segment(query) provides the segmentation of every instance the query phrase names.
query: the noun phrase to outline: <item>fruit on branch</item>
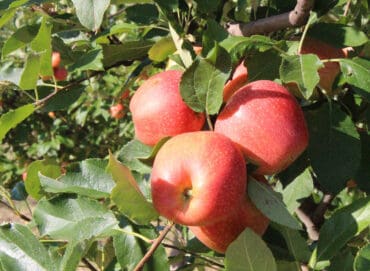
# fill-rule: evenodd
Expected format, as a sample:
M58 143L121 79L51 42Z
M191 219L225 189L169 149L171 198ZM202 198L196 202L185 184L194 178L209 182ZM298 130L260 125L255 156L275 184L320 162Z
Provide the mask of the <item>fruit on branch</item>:
M111 106L109 111L111 116L112 117L118 120L119 119L121 119L124 115L125 111L124 113L124 106L122 104L118 103L119 104L116 104L112 106Z
M132 98L129 105L132 116L136 136L138 140L148 145L154 145L163 138L169 136L174 136L182 133L200 130L204 124L205 118L204 114L196 113L189 107L185 103L182 99L179 88L182 72L177 70L169 70L157 74L151 77L142 84L135 93Z
M327 59L344 58L348 56L348 48L336 48L322 41L311 38L306 38L303 43L303 45L301 49L300 54L315 54L321 59ZM325 62L323 68L319 69L318 71L320 78L319 85L324 89L330 93L333 89L333 84L337 75L340 73L340 66L338 62Z
M218 116L215 123L215 131L224 134L233 140L241 149L247 160L258 166L256 173L266 175L278 173L290 165L304 150L307 146L308 142L308 131L304 116L302 111L294 96L289 93L284 87L272 81L266 80L260 80L248 84L238 90L230 99L222 111Z
M25 181L26 181L27 177L27 171L24 171L22 174L22 180Z
M202 226L190 226L189 228L198 239L206 246L220 253L224 253L229 245L243 232L245 228L251 228L256 233L262 236L269 224L269 219L262 214L255 206L246 193L245 194L245 198L242 205L238 206L238 212L233 215L213 224ZM267 182L262 175L258 177L259 181L262 178L265 183Z
M177 223L185 225L204 225L217 222L235 214L243 202L246 189L246 169L244 159L240 151L231 140L220 134L210 131L198 131L178 135L168 140L161 148L155 157L151 177L151 185L152 197L154 206L161 215Z
M56 68L60 66L61 61L61 57L59 52L52 52L52 68Z
M226 83L223 90L223 102L227 102L232 95L234 93L240 88L247 83L248 75L248 71L246 66L245 65L244 61L243 60L236 68L231 79L227 82Z
M62 81L66 80L68 75L68 71L63 67L58 67L53 69L54 73L54 76L57 81Z

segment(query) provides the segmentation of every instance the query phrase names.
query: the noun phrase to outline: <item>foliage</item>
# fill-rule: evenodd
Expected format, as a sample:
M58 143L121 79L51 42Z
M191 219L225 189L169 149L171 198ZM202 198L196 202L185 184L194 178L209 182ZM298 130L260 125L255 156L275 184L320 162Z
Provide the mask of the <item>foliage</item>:
M245 37L231 36L224 28L231 22L249 22L291 10L297 1L248 1L118 0L90 1L6 0L0 2L0 142L0 199L19 215L14 202L36 200L36 205L32 210L32 222L22 224L10 222L0 225L0 270L76 270L81 263L94 270L133 270L167 223L154 209L151 202L149 178L152 161L165 139L152 148L144 145L134 139L133 126L128 106L130 97L141 83L149 76L167 68L169 62L175 63L172 68L185 70L181 83L181 96L193 110L207 113L210 126L223 105L222 88L238 64L244 59L249 73L249 82L262 79L274 80L287 86L297 85L290 89L304 110L310 133L310 142L306 152L286 170L269 178L269 186L250 180L248 187L249 195L257 207L273 221L262 238L247 229L230 246L224 256L205 248L184 226L176 225L172 230L176 240L164 240L146 263L143 270L169 270L170 265L179 270L204 270L208 267L221 270L276 270L299 270L302 264L314 270L335 270L339 266L360 271L369 270L370 180L370 84L369 80L370 52L368 37L368 2L363 0L318 1L306 27L283 29L270 34ZM352 47L347 58L321 59L315 54L298 55L301 42L308 37L316 38L338 48ZM53 50L60 52L63 66L68 69L67 81L41 80L41 76L51 76L53 72L50 61ZM337 63L339 72L331 90L321 88L318 70L329 62ZM312 240L299 213L306 210L319 228L319 240ZM111 118L109 107L120 102L124 109L123 119ZM192 45L202 45L201 55L195 54ZM324 199L329 195L331 200L326 207ZM27 172L24 186L21 174Z

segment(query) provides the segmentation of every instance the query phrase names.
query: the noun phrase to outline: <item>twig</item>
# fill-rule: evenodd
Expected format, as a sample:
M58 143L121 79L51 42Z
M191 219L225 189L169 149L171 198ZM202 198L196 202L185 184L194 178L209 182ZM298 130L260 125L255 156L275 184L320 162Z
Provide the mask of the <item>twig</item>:
M210 264L223 268L225 268L225 266L208 258L193 252L186 249L177 247L173 245L165 243L162 243L163 246L169 248L184 252L185 253L192 255L203 260L204 260Z
M134 271L141 271L143 268L145 264L150 258L161 243L167 234L171 229L174 224L173 222L170 222L164 229L160 234L155 240L152 244L150 248L144 256L136 266L133 270Z
M350 9L351 2L353 2L351 0L347 0L347 1L343 15L343 16L347 16Z
M0 203L7 207L9 209L15 212L16 214L17 215L22 219L28 222L32 221L30 220L32 219L27 216L15 210L8 204L2 201L0 201Z
M227 27L228 32L233 35L240 36L250 36L254 34L264 34L273 32L290 27L298 27L304 25L309 17L310 12L313 8L314 2L313 0L297 0L297 3L295 7L292 11L277 15L257 20L249 23L229 24Z
M296 214L302 223L305 225L306 229L308 235L311 240L316 241L319 239L319 234L318 230L316 226L308 215L300 208L299 208L297 209L296 210Z
M90 270L95 271L99 271L88 259L84 258L82 258L82 261Z

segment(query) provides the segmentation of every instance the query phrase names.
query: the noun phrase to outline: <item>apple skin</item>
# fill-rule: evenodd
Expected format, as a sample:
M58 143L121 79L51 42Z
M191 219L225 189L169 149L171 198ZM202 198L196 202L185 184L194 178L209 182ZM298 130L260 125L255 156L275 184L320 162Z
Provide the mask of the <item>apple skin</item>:
M243 232L245 228L251 228L256 234L263 235L269 224L269 219L262 214L256 207L246 193L243 203L239 207L237 213L225 219L210 225L200 226L190 226L189 229L204 245L220 253L224 253L229 245ZM261 175L257 179L266 183L265 177Z
M246 66L245 65L244 61L243 61L236 67L232 77L225 85L223 91L223 102L227 102L232 95L233 94L240 88L247 83L248 77L248 71Z
M303 45L301 49L300 54L315 54L321 59L346 58L348 55L348 51L347 53L348 48L336 48L322 41L311 38L306 38L303 43ZM324 67L318 70L320 78L319 85L324 89L330 92L336 77L340 72L340 66L338 62L328 62L324 63Z
M179 224L188 225L204 225L213 223L232 215L243 202L247 184L245 161L240 151L229 138L211 131L198 131L178 135L168 140L161 148L155 157L151 177L151 185L152 197L154 206L161 215Z
M288 92L284 87L272 81L266 80L259 80L248 84L241 88L233 95L217 118L215 124L215 131L224 134L233 140L241 149L247 160L258 166L255 174L271 175L279 172L287 167L304 151L308 144L308 132L306 122L302 110L293 95Z
M61 57L59 52L52 52L52 68L56 68L59 67L59 66L61 62Z
M157 74L151 77L140 86L131 99L129 107L132 115L136 137L138 140L147 145L154 145L163 138L169 136L174 136L183 133L201 130L204 124L205 120L204 114L194 112L182 99L179 88L182 72L177 70L169 70Z

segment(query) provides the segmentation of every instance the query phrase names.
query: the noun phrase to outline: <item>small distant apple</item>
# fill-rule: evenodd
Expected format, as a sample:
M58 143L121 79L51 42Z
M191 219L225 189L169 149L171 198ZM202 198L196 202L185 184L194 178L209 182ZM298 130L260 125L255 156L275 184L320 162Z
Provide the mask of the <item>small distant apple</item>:
M117 119L121 119L124 115L125 111L124 113L124 107L123 105L119 103L120 104L116 104L110 107L110 114L113 118Z
M24 182L27 178L27 171L24 171L22 174L22 179Z
M57 81L62 81L66 80L68 75L68 71L63 67L58 67L53 69L54 71L54 76Z
M59 52L52 52L52 68L56 68L60 66L61 60L61 56Z

